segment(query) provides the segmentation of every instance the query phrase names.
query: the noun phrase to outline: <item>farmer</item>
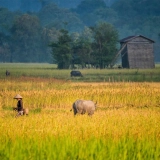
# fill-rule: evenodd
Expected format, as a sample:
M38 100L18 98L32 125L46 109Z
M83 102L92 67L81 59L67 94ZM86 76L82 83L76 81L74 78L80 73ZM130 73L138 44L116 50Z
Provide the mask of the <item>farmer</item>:
M14 98L15 99L17 99L17 108L15 108L18 112L16 116L16 117L24 115L23 114L23 106L22 95L21 97L18 93Z

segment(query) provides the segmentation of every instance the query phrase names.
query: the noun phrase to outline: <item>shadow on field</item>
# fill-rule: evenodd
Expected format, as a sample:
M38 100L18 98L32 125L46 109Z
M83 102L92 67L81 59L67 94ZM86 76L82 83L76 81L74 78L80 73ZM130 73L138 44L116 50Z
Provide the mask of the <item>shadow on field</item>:
M31 108L30 113L36 114L41 113L42 109L40 108L34 108L36 109L32 109Z

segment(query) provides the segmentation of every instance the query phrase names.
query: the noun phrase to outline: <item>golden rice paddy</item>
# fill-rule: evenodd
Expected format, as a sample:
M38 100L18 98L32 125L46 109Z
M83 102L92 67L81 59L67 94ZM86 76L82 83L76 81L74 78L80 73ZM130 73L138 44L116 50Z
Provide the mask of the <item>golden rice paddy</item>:
M4 79L0 79L0 141L2 145L0 148L0 158L9 159L28 159L39 159L108 159L135 159L160 159L160 83L154 83L116 82L112 83L106 82L93 83L73 82L58 80L51 78L39 78L19 77L21 78ZM92 117L85 115L80 115L74 116L70 110L74 101L78 99L83 99L92 100L97 103L97 107L96 111ZM23 98L24 107L29 108L30 112L28 116L24 116L15 118L16 113L12 111L12 107L16 107L16 102L13 98L16 94L20 94ZM17 156L15 153L20 147L25 148L22 155L22 151L18 151ZM58 154L59 151L63 152Z

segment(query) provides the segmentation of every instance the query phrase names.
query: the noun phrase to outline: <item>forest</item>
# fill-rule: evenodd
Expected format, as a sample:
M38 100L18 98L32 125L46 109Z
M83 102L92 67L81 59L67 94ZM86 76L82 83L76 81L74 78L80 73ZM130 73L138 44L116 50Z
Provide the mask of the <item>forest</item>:
M60 38L68 37L67 49L71 53L67 56L70 65L74 61L81 64L85 63L87 53L90 57L89 60L95 63L95 59L98 60L97 55L103 53L101 52L107 53L104 57L103 63L102 60L102 56L99 60L101 67L108 66L108 64L119 49L119 40L125 37L133 35L142 35L155 41L154 50L155 62L160 62L160 5L159 0L103 0L24 0L15 0L14 3L10 0L0 0L0 62L39 62L56 63L54 52L59 53L59 59L64 56L60 55L65 49L66 46L59 51L55 47L58 43L62 42ZM98 37L102 40L101 42L105 41L101 50L97 42L97 37L98 33L104 36ZM63 68L67 68L68 64L64 65L58 64ZM111 30L110 34L106 32ZM113 39L108 37L114 37ZM76 52L77 54L72 54Z

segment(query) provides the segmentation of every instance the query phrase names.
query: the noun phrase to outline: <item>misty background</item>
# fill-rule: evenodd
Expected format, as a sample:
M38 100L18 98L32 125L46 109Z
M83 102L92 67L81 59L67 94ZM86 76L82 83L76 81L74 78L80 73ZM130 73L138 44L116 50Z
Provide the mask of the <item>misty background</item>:
M119 40L128 36L137 35L142 35L155 41L154 50L155 62L160 62L160 0L88 0L0 0L0 62L45 62L52 63L53 59L51 53L51 49L48 45L53 42L56 42L60 34L59 29L65 29L69 31L69 33L75 37L81 35L85 28L95 26L99 22L106 22L111 24L118 30Z

